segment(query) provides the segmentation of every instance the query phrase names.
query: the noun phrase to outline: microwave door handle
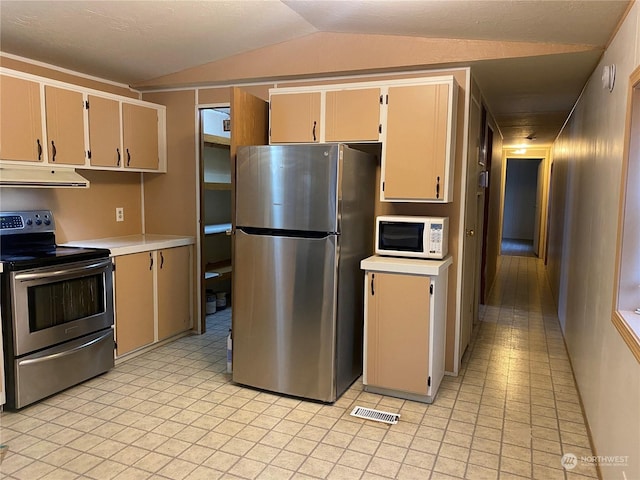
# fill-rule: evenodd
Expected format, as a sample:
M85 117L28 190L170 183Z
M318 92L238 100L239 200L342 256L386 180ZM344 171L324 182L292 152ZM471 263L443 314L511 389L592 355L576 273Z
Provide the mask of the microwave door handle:
M64 268L58 270L36 273L20 273L15 275L15 279L23 281L26 280L42 279L53 278L70 275L70 274L85 273L95 270L102 269L110 264L111 259L105 260L80 267L64 269Z

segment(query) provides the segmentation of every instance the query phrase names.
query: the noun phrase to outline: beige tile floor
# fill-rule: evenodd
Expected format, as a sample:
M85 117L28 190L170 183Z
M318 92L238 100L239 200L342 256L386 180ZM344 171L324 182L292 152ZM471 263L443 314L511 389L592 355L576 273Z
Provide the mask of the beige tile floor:
M230 319L229 309L210 316L207 335L186 337L122 363L108 373L16 413L4 412L1 416L1 442L10 446L0 470L2 478L27 480L40 479L275 479L304 478L355 479L395 478L400 479L576 479L597 477L595 468L583 465L565 473L560 462L562 453L592 454L575 386L541 262L535 258L503 257L500 275L487 306L481 308L481 319L458 377L446 377L432 406L364 392L359 381L332 406L286 398L233 385L225 371L225 341ZM400 423L391 426L348 416L355 404L401 413Z

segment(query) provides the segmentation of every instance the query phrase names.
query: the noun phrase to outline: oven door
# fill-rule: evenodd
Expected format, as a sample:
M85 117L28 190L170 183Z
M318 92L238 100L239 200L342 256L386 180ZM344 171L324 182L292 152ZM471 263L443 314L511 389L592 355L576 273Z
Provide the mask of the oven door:
M14 348L13 354L17 357L95 332L113 325L113 292L112 263L110 258L104 258L20 271L11 272L12 309L12 324Z

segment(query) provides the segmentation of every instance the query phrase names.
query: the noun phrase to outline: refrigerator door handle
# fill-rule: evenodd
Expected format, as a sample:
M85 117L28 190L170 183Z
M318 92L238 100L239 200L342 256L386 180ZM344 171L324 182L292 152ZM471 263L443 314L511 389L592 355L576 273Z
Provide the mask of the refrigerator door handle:
M325 239L330 237L339 236L339 233L329 232L319 232L295 230L286 230L261 228L242 226L237 226L235 230L239 230L248 235L268 236L298 238L317 239Z

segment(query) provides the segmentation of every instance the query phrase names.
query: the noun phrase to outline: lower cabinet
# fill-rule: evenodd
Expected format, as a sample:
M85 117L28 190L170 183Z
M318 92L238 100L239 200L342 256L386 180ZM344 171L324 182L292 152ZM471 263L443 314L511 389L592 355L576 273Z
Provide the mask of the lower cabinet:
M382 258L382 263L375 262L382 257L372 257L361 262L365 272L365 328L364 369L363 382L367 391L431 403L435 397L444 373L447 273L448 263L441 268L431 269L433 274L398 272L393 258L385 265L386 258ZM407 259L400 259L407 262L416 262Z
M190 301L191 297L190 286L191 282L190 273L190 247L177 247L158 251L157 301L158 307L158 340L163 340L191 328Z
M153 251L115 257L115 274L114 285L115 297L116 355L120 356L154 342L155 337L154 328L155 321L154 316Z
M115 293L115 309L116 355L119 357L143 347L185 331L191 328L191 310L190 306L191 292L191 277L190 273L191 257L191 247L184 246L118 256L114 257L115 269L114 289Z

